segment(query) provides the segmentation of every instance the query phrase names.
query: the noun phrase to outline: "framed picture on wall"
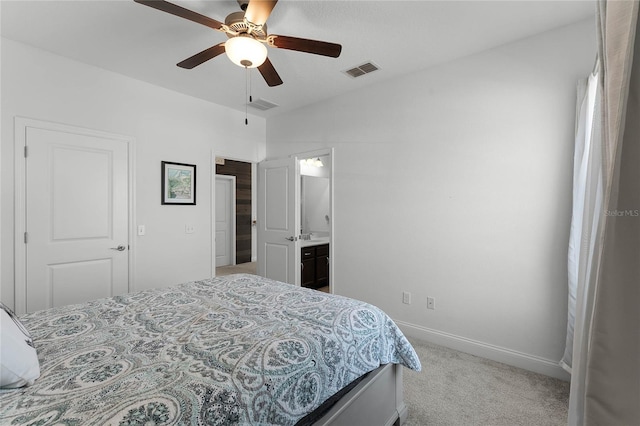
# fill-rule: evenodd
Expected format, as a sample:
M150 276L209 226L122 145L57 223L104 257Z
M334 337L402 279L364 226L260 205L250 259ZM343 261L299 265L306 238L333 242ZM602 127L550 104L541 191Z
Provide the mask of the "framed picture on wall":
M162 185L162 195L161 204L166 205L196 205L196 165L161 161Z

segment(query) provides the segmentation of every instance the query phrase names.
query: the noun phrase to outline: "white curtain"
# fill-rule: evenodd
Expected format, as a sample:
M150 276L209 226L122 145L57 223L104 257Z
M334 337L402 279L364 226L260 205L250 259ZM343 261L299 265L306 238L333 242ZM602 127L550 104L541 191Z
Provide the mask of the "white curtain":
M585 342L582 338L583 333L582 324L590 322L590 313L587 309L594 294L588 292L591 288L581 284L590 282L592 267L596 250L596 238L603 210L602 185L603 174L601 153L602 145L600 121L595 120L596 107L600 105L602 96L599 84L599 61L596 61L596 67L588 79L579 81L577 87L577 97L573 185L573 205L568 254L568 284L569 294L567 336L564 355L560 365L571 374L572 368L574 337L578 346L582 346ZM576 326L576 316L580 319ZM579 330L573 330L577 326Z
M638 26L639 0L609 1L599 0L597 6L598 61L595 72L580 90L585 94L579 97L574 172L574 203L569 252L569 321L563 366L572 373L569 418L569 425L640 425L640 46Z

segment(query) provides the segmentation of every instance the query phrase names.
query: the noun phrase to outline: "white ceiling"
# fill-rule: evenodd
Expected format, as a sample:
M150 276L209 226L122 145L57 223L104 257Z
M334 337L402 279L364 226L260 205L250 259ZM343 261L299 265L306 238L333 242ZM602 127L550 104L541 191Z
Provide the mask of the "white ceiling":
M251 108L250 113L267 117L384 80L398 78L409 73L592 17L595 9L594 1L559 0L555 1L454 1L280 0L268 21L269 33L328 41L343 44L342 55L337 59L291 51L269 48L269 57L285 84L269 89L256 69L251 78L253 98L265 99L281 106L264 112ZM37 1L17 1L1 0L1 28L2 36L98 67L239 110L245 110L245 70L234 65L223 55L191 70L180 69L176 63L226 39L224 34L193 22L127 0ZM223 22L227 14L240 10L236 0L175 0L177 4ZM372 60L381 70L356 79L346 76L342 71Z

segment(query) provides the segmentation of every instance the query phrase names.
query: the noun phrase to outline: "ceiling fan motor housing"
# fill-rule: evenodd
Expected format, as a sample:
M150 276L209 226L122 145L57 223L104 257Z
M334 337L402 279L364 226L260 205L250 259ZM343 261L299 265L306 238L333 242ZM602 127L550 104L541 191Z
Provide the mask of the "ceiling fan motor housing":
M237 36L238 34L249 33L255 38L263 40L267 37L267 25L265 24L260 27L255 27L251 28L251 32L249 26L244 19L244 12L239 11L229 14L225 19L225 24L233 33L227 32L227 36L231 38Z

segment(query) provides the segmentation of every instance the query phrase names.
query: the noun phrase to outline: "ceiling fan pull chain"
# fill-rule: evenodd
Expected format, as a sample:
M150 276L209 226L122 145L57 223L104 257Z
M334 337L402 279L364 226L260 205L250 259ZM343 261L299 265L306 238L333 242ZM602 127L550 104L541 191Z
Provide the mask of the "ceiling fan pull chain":
M247 98L251 99L250 98L249 89L248 90L249 83L248 85L249 77L249 68L245 66L246 73L245 76L245 125L248 125L248 105Z

